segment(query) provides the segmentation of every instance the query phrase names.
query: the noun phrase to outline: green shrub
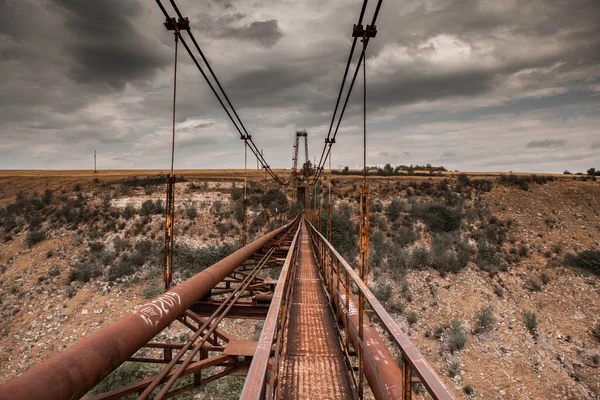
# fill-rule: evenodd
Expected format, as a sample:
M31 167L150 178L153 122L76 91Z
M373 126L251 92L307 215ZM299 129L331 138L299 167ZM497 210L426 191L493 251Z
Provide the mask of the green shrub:
M101 276L102 272L97 264L92 262L86 261L82 261L84 262L79 262L71 269L68 280L69 282L78 281L85 283L90 281L92 279Z
M107 392L142 380L158 372L159 366L145 364L134 362L125 362L104 379L92 389L92 394L98 394Z
M29 220L29 224L28 228L31 232L32 231L38 230L41 226L42 222L42 218L40 217L38 213L33 213L30 218Z
M396 278L401 278L409 267L410 267L411 259L410 253L405 249L398 246L388 246L388 252L387 261L386 265L388 270L389 270L394 274Z
M173 264L177 271L180 271L183 275L188 277L200 272L210 266L227 256L237 249L235 245L227 243L223 243L218 245L210 245L196 248L183 244L176 243L174 249L174 257Z
M134 271L134 267L128 256L126 254L115 264L110 266L108 273L108 281L114 281L119 278L132 274Z
M228 234L234 227L234 225L230 222L218 222L216 228L218 229L217 230L221 236L222 237Z
M46 239L46 235L45 231L41 230L32 230L34 231L29 231L26 236L26 242L28 247L30 248L34 246L36 244Z
M128 203L125 207L123 211L123 217L127 220L128 220L135 215L135 209L131 203Z
M593 328L592 331L593 336L598 340L600 341L600 322L597 322Z
M130 247L129 241L119 236L118 236L113 239L113 244L114 250L118 253L122 252Z
M342 204L332 211L332 244L347 262L352 263L357 254L358 240L358 226L352 222L351 215L351 208L345 204Z
M476 332L481 332L488 331L492 329L495 321L494 310L492 306L488 305L489 306L484 306L477 312L476 317L476 323L475 328Z
M533 311L524 311L523 314L523 321L525 326L531 334L535 336L536 335L538 326L537 321L537 316L535 312Z
M453 353L458 350L461 350L465 345L467 340L467 336L466 331L458 319L452 319L450 326L450 334L448 340L448 349Z
M528 257L529 255L529 249L527 245L525 244L521 244L519 247L518 251L518 255L521 257Z
M401 227L393 231L392 241L394 242L394 246L400 246L405 247L415 242L419 237L419 233L415 230L409 227Z
M243 194L243 190L239 188L233 187L231 193L231 198L233 201L237 201L241 199Z
M418 320L418 315L416 312L412 311L408 313L406 317L409 324L410 325L414 325Z
M6 232L8 232L12 230L17 227L17 222L15 218L11 215L6 214L8 215L5 215L2 221L2 225L4 226Z
M463 392L468 396L472 395L474 392L474 391L471 385L465 385L463 388Z
M451 208L441 204L429 203L414 203L411 210L411 215L422 220L432 232L451 232L460 228L462 215L460 210Z
M452 378L456 376L460 373L460 366L461 368L460 359L457 357L453 357L450 361L448 365L448 376Z
M140 210L140 215L145 216L146 216L154 214L155 209L155 205L153 201L151 200L147 200L142 203Z
M427 248L417 245L413 250L411 254L410 265L411 268L417 268L417 269L430 267L431 263L431 257L429 252Z
M378 285L377 289L375 292L375 294L378 300L385 303L386 302L391 298L392 294L392 286L388 283L383 283L379 285Z
M595 274L600 276L600 251L594 250L586 250L576 255L570 254L565 255L565 264L572 267L576 267L588 270Z
M190 204L192 205L188 205L185 209L185 211L187 218L194 220L198 215L197 210L194 204Z
M146 285L142 291L142 296L146 299L152 299L160 295L163 291L163 290L162 286L155 281L151 281L146 284Z
M484 270L489 271L497 270L501 268L502 261L500 257L500 253L497 247L491 244L484 240L479 240L477 246L477 262L478 266Z
M386 209L386 213L387 217L390 222L395 222L400 216L402 212L408 211L410 207L407 202L403 199L399 198L394 198L388 205Z
M212 212L218 215L221 211L223 207L223 204L221 200L214 200L212 207Z
M532 278L527 278L525 282L525 288L530 291L533 292L539 292L543 289L542 288L541 284L538 278L530 277Z

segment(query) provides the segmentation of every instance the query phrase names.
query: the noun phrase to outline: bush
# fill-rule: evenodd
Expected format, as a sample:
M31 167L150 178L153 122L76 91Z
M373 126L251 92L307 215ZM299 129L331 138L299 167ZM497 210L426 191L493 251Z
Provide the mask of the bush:
M17 227L17 222L15 218L11 215L5 215L3 219L2 224L4 227L6 232L8 232L12 230Z
M393 273L397 279L401 278L409 267L411 262L411 258L408 251L398 246L394 246L390 247L388 245L387 269Z
M525 288L530 291L533 292L539 292L543 289L538 279L533 277L531 278L526 279L525 284Z
M455 357L450 360L450 361L448 365L448 376L452 378L456 376L460 373L460 359L456 357Z
M400 198L394 198L389 204L386 209L387 218L388 218L390 222L395 222L399 217L402 212L406 212L410 208L407 202Z
M231 198L233 201L237 201L241 199L243 194L243 190L239 188L233 187L231 191Z
M418 320L418 315L416 312L412 311L408 313L406 317L407 319L407 321L411 326L415 324Z
M528 257L529 255L529 249L527 245L525 244L521 244L519 247L518 251L518 255L521 257Z
M484 270L489 271L496 270L500 269L501 261L498 249L493 245L482 239L478 241L477 248L477 262L478 266Z
M217 230L221 236L222 237L228 234L234 227L234 225L230 222L219 222L217 225Z
M411 268L428 268L431 264L431 257L428 249L419 245L414 248L411 254L410 265Z
M142 203L140 210L140 215L145 216L146 216L154 214L155 209L155 205L153 201L151 200L147 200Z
M134 272L134 268L132 263L128 255L124 254L122 258L115 264L111 266L108 271L108 281L114 281L119 278L132 274Z
M30 248L34 246L36 244L46 239L46 235L45 231L41 230L34 230L28 232L26 238L26 242L28 247Z
M122 252L130 247L129 241L118 236L114 238L113 243L114 250L118 253Z
M473 394L474 392L473 387L469 385L465 385L463 388L463 392L468 396Z
M123 212L123 217L127 220L128 220L135 215L135 209L132 204L128 203L124 209Z
M375 294L378 300L385 303L386 302L391 298L392 292L392 286L388 283L383 283L378 286L378 289Z
M484 306L476 313L476 332L483 332L488 331L492 329L495 321L494 310L492 306Z
M524 311L523 314L523 321L525 326L531 334L535 336L537 331L538 326L537 323L537 316L535 312L533 311Z
M349 206L343 204L336 209L332 211L332 244L348 262L352 263L357 254L358 240L358 226L351 221L351 211Z
M450 335L448 341L448 349L453 353L458 350L461 350L465 345L467 340L467 336L466 331L459 320L453 319L450 325Z
M454 209L441 204L423 203L414 203L410 214L420 219L425 223L432 232L451 232L460 228L462 216L460 210Z
M181 271L183 275L188 277L200 272L210 266L227 256L237 249L235 245L227 243L223 243L218 245L212 245L195 248L184 244L175 244L174 251L174 259L173 263L176 267L177 271Z
M84 261L78 263L71 269L68 280L69 282L78 281L85 283L90 281L92 279L100 276L102 273L100 269L97 264L88 261Z
M197 216L197 210L194 204L190 204L192 205L188 205L185 210L187 218L194 220Z
M158 283L154 281L149 281L142 291L142 296L146 299L153 299L158 296L163 292L163 288Z
M394 231L392 238L394 245L405 247L415 242L419 237L419 233L415 230L409 227L401 227Z
M104 393L142 380L158 372L159 367L153 365L149 365L136 362L125 362L104 379L97 385L94 388L91 393L96 394Z
M593 336L598 340L600 341L600 322L597 322L593 328L592 331Z
M572 267L576 267L588 270L595 274L600 276L600 251L594 250L586 250L576 255L570 254L565 255L565 264L566 264Z

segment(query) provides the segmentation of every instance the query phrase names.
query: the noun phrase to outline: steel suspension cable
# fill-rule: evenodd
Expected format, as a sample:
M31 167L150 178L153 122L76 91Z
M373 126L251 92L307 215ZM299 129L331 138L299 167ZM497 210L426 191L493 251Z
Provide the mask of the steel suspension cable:
M352 80L347 93L345 101L339 116L335 131L332 138L328 137L329 140L326 141L323 152L327 152L328 154L335 140L349 100L351 94L364 56L364 52L361 52ZM378 0L375 11L373 15L372 20L370 26L373 27L375 26L376 22L383 0ZM313 177L313 182L319 179L323 169L324 165L324 161L319 163L319 165L316 169L314 179ZM363 44L365 51L371 37L367 37L365 42ZM327 159L325 155L325 160Z
M331 121L326 140L330 138L331 133L339 105L345 85L348 73L350 67L356 44L358 38L356 36L353 40L342 80L340 87ZM357 25L361 25L364 15L368 1L369 0L364 0L359 17ZM326 147L324 146L318 165L321 165L325 152Z
M252 138L248 133L240 118L217 78L215 73L199 46L188 26L185 29L192 40L195 46L198 50L210 73L225 98L225 100L231 108L231 112L226 106L221 97L199 63L184 39L180 35L180 40L186 49L192 60L200 72L229 118L240 135L240 139L245 140L249 140L251 150L257 158L257 159L268 172L271 177L280 185L284 184L271 169L264 158L260 153ZM168 20L171 18L162 4L161 0L156 0L156 2L163 13ZM171 1L180 19L183 18L175 3ZM231 113L233 112L238 121L235 120Z

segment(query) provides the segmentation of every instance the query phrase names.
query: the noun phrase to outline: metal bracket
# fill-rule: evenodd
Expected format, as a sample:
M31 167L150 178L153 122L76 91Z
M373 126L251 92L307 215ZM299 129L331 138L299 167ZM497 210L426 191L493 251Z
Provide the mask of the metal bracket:
M179 20L177 20L173 17L174 18L166 18L165 22L164 24L167 30L171 31L175 31L176 34L180 32L182 30L189 30L189 20L187 17L183 18L179 18Z
M352 37L357 38L373 38L376 36L377 32L376 25L367 25L365 30L362 25L356 25L356 23L353 27Z

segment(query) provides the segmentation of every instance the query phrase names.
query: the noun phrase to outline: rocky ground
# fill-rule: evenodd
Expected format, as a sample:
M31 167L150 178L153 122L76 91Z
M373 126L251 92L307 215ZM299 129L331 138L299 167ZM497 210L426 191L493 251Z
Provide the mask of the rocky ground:
M531 183L526 191L514 184L500 184L497 177L476 177L491 180L491 191L470 183L458 189L456 176L428 177L379 177L371 179L372 227L372 259L370 286L443 379L455 390L456 396L483 399L592 399L600 397L600 342L591 332L600 321L600 287L597 274L565 263L565 255L600 249L600 183L567 179L539 184ZM0 369L0 384L58 352L76 340L131 311L160 292L160 260L153 256L160 247L163 219L158 209L142 216L143 204L164 199L164 184L128 184L132 172L102 176L82 175L0 177L0 267ZM241 182L239 173L220 171L205 175L189 173L187 180L176 185L176 234L182 249L210 260L209 250L225 244L239 245L240 224L235 216ZM348 209L347 228L334 218L334 228L350 232L348 241L356 240L355 227L359 179L335 175L332 196L337 215ZM459 210L459 226L439 228L423 214L417 214L418 204L442 202L449 211ZM244 380L234 378L207 386L197 398L234 398ZM253 337L261 330L259 325L228 321L225 330L241 337ZM17 192L24 192L23 212L15 211L13 229L6 217L10 205L18 202ZM262 206L251 208L250 221L256 235L261 234ZM164 340L179 341L186 330L176 325L162 334ZM523 319L525 310L535 313L538 327L528 331ZM487 305L491 321L481 328L480 315ZM181 281L192 272L183 264L175 279ZM495 250L486 258L480 254L483 241ZM255 173L255 195L260 196L261 174ZM457 267L450 271L439 267L442 259ZM44 238L37 242L30 232L43 232ZM53 192L46 205L43 193L47 188ZM136 211L127 219L124 215L128 205ZM435 243L444 243L447 249L441 252ZM348 248L347 255L350 260L356 255ZM425 249L425 258L416 255ZM462 336L465 344L456 345Z

